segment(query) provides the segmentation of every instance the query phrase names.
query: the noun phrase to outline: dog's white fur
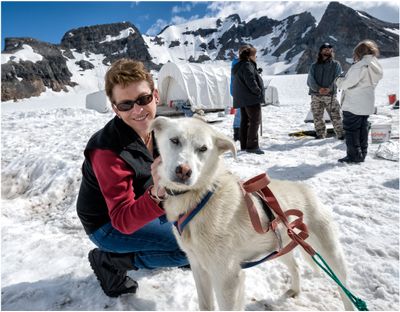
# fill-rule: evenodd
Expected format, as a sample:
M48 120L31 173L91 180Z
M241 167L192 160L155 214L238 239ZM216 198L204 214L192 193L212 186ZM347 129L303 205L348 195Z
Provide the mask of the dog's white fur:
M220 310L244 310L244 273L240 266L241 262L254 260L277 249L278 240L272 230L265 234L259 234L253 229L239 184L239 179L226 169L220 155L229 150L236 156L236 149L233 141L225 135L218 133L208 124L195 118L171 119L159 116L152 124L162 160L159 170L160 184L172 190L185 190L189 192L176 196L169 196L163 204L169 221L176 221L179 215L195 207L209 190L215 190L213 195L204 208L189 223L181 235L174 229L175 235L181 248L185 251L190 262L196 285L200 310L215 310L213 299L214 290ZM329 264L345 286L346 280L345 264L342 251L335 233L329 211L321 205L312 191L301 183L274 180L268 185L284 210L296 208L302 210L310 235L307 241ZM292 252L278 258L286 264L292 276L292 283L288 295L295 296L300 292L300 275ZM191 170L190 176L183 179L181 175L177 175L177 168L183 165ZM353 310L352 304L341 290L340 291L346 310ZM253 198L265 225L269 222L258 201ZM282 238L284 246L290 241L283 229Z

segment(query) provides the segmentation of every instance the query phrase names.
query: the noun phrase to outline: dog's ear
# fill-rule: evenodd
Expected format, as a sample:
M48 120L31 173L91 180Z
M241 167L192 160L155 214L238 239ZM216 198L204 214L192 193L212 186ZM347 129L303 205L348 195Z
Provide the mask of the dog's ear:
M219 133L216 134L215 143L216 147L219 149L221 154L228 151L231 151L235 160L237 159L236 147L234 141L227 136L223 134Z
M162 130L167 124L171 122L169 119L170 118L160 116L158 117L152 121L151 125L150 123L149 131L153 131L158 132Z

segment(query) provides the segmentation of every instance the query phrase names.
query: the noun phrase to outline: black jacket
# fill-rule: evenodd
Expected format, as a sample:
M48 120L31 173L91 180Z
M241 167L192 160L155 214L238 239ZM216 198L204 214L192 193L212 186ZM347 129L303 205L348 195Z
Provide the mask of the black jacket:
M234 76L232 89L233 93L233 106L237 108L265 103L265 93L263 81L257 70L256 64L252 60L247 61L241 60L233 67L232 71L232 75Z
M156 147L154 149L154 155L151 155L143 142L136 132L116 116L104 126L104 128L95 133L88 142L84 152L85 158L82 168L82 180L77 201L77 213L87 234L90 234L106 223L110 222L110 218L108 213L108 209L92 167L89 156L89 150L98 149L112 150L129 165L134 173L133 187L135 191L136 198L142 195L149 186L153 184L151 173L151 168L154 158L158 156L158 151Z
M319 95L319 88L328 88L331 90L329 95L336 94L337 90L336 84L334 83L336 78L341 74L342 70L340 63L337 60L329 59L320 63L316 62L312 64L309 70L307 81L307 84L309 88L309 95Z

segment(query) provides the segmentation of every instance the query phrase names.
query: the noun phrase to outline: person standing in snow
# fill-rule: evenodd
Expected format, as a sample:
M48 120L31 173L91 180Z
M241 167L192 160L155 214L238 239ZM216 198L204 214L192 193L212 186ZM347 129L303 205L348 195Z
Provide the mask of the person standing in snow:
M233 123L233 129L234 137L233 135L234 141L239 141L240 139L240 122L241 118L240 109L236 109ZM231 76L230 93L232 97L233 95L233 83L234 75L232 72L233 67L239 62L238 58L236 57L234 57L231 63Z
M259 148L258 135L258 131L261 121L261 104L265 102L264 86L263 81L257 69L256 58L256 54L257 50L253 47L248 45L240 46L239 53L239 62L233 67L232 72L234 76L233 81L233 102L234 108L240 108L241 119L240 122L240 142L241 150L244 150L249 153L264 154L264 152Z
M344 136L339 103L336 98L337 89L334 82L337 77L342 73L342 69L340 63L334 59L333 47L329 43L325 43L320 46L317 61L311 65L308 75L307 83L311 97L311 111L313 115L313 120L317 139L321 139L326 138L326 127L324 117L324 110L326 110L332 122L337 139L343 140Z
M375 110L375 89L378 83L383 78L383 70L378 61L379 51L377 44L371 40L364 40L358 44L354 49L353 56L354 63L350 68L344 77L339 77L336 81L337 87L342 90L342 95L343 125L345 132L345 136L347 151L347 156L338 160L339 162L354 163L364 162L367 154L368 144L368 134L369 128L368 121L369 115L373 114Z
M180 250L172 231L172 224L166 221L161 203L166 191L158 185L157 168L161 162L152 132L148 132L148 127L155 117L159 96L152 77L141 62L125 59L121 59L112 64L105 76L105 90L116 116L90 138L84 151L85 158L82 168L82 180L77 201L77 213L90 240L98 247L90 251L88 257L91 266L105 294L114 298L125 293L135 293L138 286L137 282L127 276L127 270L150 269L169 267L187 266L188 262L185 253Z

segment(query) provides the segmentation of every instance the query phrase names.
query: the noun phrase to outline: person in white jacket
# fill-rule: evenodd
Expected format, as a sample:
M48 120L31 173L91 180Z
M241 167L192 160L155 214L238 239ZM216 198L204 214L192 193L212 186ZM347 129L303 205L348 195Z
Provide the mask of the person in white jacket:
M383 71L381 66L378 61L379 50L377 44L371 40L364 40L355 47L353 53L354 64L350 68L344 77L341 76L337 78L336 83L337 87L342 90L342 94L341 99L343 115L343 128L345 131L345 136L347 151L347 156L338 160L339 162L354 163L364 162L367 153L368 145L368 134L369 128L368 121L369 115L373 114L375 109L375 89L378 83L383 78Z

